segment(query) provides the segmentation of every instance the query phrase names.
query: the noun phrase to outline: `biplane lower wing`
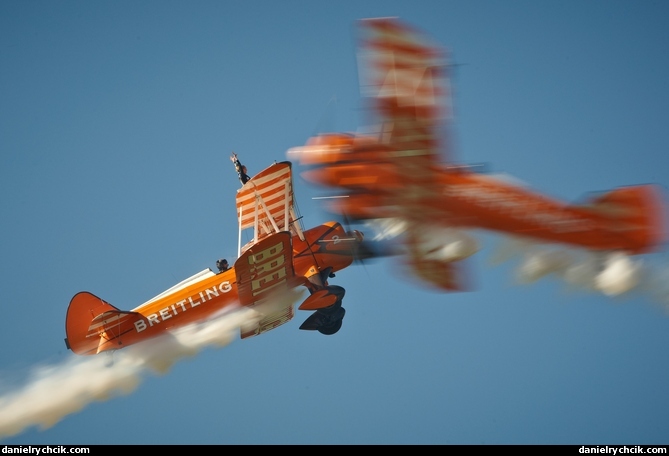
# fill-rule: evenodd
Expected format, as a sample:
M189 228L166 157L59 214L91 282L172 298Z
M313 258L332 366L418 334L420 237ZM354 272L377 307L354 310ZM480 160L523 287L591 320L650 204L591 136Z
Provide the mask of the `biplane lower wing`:
M445 262L433 260L427 260L418 256L412 256L409 261L409 265L412 269L412 273L437 290L446 291L465 291L467 288L464 282L462 269L463 265L453 262Z
M69 305L66 318L66 346L75 353L81 355L95 354L110 348L106 345L120 341L123 334L134 329L130 319L139 315L135 312L120 310L102 299L88 292L80 292L73 297Z
M296 285L292 254L291 232L283 231L266 237L246 250L235 263L234 267L236 272L239 301L241 305L253 309L259 313L257 322L244 326L241 331L241 337L245 338L263 333L275 328L291 320L294 315L294 301L290 290Z
M453 255L448 244L435 243L438 237L429 237L425 239L421 239L416 230L411 227L406 232L407 264L414 275L430 285L434 289L451 292L468 291L471 287L465 272L465 265L460 260L464 259Z

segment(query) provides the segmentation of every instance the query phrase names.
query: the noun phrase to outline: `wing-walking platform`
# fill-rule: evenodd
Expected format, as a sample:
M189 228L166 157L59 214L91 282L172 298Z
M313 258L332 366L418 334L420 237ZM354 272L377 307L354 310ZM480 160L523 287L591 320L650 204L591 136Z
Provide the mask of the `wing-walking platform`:
M239 229L238 256L242 255L248 248L274 233L289 231L292 235L296 235L304 241L303 229L295 213L291 163L286 161L273 164L253 177L237 191L236 204ZM253 229L253 238L242 247L242 233L248 229Z

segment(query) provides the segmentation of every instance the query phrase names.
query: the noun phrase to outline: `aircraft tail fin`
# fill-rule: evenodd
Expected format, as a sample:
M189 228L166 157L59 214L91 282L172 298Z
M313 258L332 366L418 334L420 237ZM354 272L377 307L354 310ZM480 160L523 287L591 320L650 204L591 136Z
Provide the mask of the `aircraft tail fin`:
M636 254L646 253L654 251L667 240L666 223L666 216L664 196L657 185L644 185L621 187L606 193L594 199L591 206L594 211L613 220L618 231L625 237L631 253Z
M136 314L132 312L122 311L98 297L88 292L79 292L71 300L68 309L66 319L66 346L75 353L81 355L90 355L115 348L122 343L120 336L126 331L128 316Z

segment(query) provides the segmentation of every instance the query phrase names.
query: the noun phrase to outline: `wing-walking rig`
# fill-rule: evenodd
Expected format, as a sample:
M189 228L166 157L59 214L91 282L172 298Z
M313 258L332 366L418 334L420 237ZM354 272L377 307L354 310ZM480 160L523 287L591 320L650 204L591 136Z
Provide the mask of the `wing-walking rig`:
M89 355L118 349L165 334L188 324L202 322L227 310L242 306L253 310L257 314L240 328L241 339L264 333L289 321L294 317L296 304L305 289L310 295L299 304L298 309L312 313L299 328L331 335L340 330L345 313L342 303L345 292L344 288L329 283L337 271L352 265L364 236L358 231L346 232L340 223L332 221L305 230L296 212L290 161L276 163L250 178L234 154L235 167L243 184L235 196L239 230L238 257L233 266L216 273L208 268L186 279L130 311L123 311L89 292L79 292L71 299L66 318L66 346L77 354ZM242 234L251 233L251 240L242 246Z

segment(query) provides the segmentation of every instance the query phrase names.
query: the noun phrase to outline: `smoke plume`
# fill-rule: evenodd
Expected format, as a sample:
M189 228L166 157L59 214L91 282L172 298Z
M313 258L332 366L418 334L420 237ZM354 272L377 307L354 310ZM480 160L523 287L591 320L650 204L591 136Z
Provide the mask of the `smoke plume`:
M0 396L0 439L18 434L33 426L43 429L49 428L70 414L77 413L93 402L104 401L116 396L131 394L138 386L147 373L164 374L180 359L193 356L206 347L224 347L233 341L239 332L240 327L256 323L262 314L254 310L236 307L204 322L188 325L168 334L126 348L114 353L112 359L106 354L83 357L73 355L60 364L34 367L25 384Z
M493 264L519 259L515 272L516 281L522 285L530 284L544 277L553 277L564 282L569 289L601 293L610 297L625 296L632 293L642 294L669 313L669 267L653 259L653 255L639 256L630 256L620 252L596 252L568 248L561 246L549 246L531 243L516 239L507 239L491 258Z

